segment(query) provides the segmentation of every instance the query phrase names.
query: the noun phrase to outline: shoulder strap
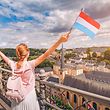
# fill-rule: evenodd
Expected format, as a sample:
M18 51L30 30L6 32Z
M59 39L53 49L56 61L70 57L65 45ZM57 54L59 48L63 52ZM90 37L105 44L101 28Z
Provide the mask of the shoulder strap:
M12 71L12 75L15 75L14 70L15 65L12 65L11 67ZM14 67L13 68L13 66L14 66Z
M25 70L25 67L26 65L30 67L32 71L32 67L29 65L28 61L25 61L23 67L23 74ZM32 73L29 79L29 85L31 81L31 80L33 76L33 75Z
M14 72L16 63L11 67L12 71L12 75L16 75ZM23 62L23 74L25 70L25 63L27 63L27 61L25 62Z

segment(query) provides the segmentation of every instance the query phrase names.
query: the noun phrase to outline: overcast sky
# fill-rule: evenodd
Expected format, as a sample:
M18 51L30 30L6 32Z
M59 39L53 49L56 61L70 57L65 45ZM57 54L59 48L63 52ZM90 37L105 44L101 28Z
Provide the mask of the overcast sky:
M5 47L11 48L11 47L15 48L17 44L21 43L25 43L29 45L29 47L36 48L48 48L64 33L68 31L74 22L77 16L79 15L81 8L84 8L86 13L88 14L97 21L101 23L101 28L98 33L95 37L94 39L91 39L82 32L76 29L73 29L69 40L64 45L65 48L87 47L96 46L110 46L110 0L0 0L0 48Z

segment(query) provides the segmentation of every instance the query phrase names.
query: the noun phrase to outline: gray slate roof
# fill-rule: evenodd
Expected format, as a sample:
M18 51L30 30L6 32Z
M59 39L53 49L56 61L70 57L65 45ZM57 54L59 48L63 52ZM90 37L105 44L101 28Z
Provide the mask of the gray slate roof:
M73 77L72 77L68 75L66 75L64 81L64 85L76 88L82 90L90 92L104 96L109 97L110 97L110 84L104 83L102 83L88 79L86 77L85 78L83 74L81 75L78 77L79 76Z
M59 78L53 77L52 76L48 78L47 81L56 82L54 83L59 83Z
M88 79L95 80L101 82L110 84L110 73L98 71L91 71L93 72L89 72L88 74L85 74L85 77Z

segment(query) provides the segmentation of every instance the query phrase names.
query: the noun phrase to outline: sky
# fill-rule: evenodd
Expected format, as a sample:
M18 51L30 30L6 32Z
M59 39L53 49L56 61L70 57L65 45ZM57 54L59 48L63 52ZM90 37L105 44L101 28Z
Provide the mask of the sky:
M80 12L81 9L84 8L86 13L89 15L101 24L101 28L94 38L92 39L90 38L82 32L76 29L73 29L69 39L68 40L64 45L65 48L76 48L80 47L105 46L110 46L110 14L109 9L110 11L110 0L0 0L0 48L14 48L20 43L26 43L29 47L34 48L48 48L55 42L59 39L61 35L69 31L69 30L75 21ZM61 46L58 47L61 48Z

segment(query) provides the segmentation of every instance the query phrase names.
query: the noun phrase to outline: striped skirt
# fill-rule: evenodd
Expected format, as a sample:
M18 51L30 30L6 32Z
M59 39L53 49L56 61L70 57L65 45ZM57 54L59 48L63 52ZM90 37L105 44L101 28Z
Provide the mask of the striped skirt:
M11 106L12 110L40 110L39 104L37 98L36 94L35 89L31 91L23 101L19 103L13 102L12 102Z

